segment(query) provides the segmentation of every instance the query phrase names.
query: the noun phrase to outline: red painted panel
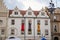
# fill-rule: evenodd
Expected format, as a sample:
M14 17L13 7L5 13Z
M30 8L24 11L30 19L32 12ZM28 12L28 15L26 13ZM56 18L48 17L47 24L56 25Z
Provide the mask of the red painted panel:
M22 23L21 31L24 31L24 23Z

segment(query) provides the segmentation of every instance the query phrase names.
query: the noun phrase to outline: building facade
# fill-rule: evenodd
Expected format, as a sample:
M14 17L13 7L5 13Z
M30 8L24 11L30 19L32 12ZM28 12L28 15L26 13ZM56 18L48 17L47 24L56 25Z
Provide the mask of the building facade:
M48 13L44 10L46 9L42 9L39 11L33 11L30 7L26 10L21 10L16 7L12 10L8 10L6 7L5 5L4 7L3 0L0 0L0 40L6 40L10 35L11 37L15 36L21 39L22 40L41 40L41 37L44 36L46 36L44 37L48 40L51 40L51 32L50 23L50 19Z
M20 10L16 7L15 9L11 10L9 10L8 22L7 33L8 31L7 36L7 37L10 36L17 36L18 37L22 40L40 40L42 36L45 36L47 40L51 40L51 33L50 29L51 31L50 26L50 20L48 15L43 8L41 11L33 11L29 6L28 10Z
M50 13L51 25L51 35L52 33L51 37L52 35L52 40L60 40L60 8L52 8L54 9L53 14Z
M7 22L8 20L7 21L8 16L8 12L9 13L7 8L6 7L3 2L3 0L0 0L0 40L5 40L6 36Z

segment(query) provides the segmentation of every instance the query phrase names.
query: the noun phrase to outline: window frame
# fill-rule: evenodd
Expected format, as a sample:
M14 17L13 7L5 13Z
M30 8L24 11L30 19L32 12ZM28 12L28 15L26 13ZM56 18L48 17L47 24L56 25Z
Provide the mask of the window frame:
M15 20L13 18L11 21L11 25L15 25Z
M45 20L45 25L48 25L48 20Z
M59 31L57 30L57 26L55 25L54 25L53 30L55 32Z
M49 33L48 29L45 29L45 35L49 35Z
M45 16L45 12L41 12L41 16Z
M17 10L16 12L14 12L15 15L19 15L18 14Z
M32 12L28 12L28 15L32 15Z
M15 29L11 29L11 35L15 35Z
M4 35L5 33L5 29L1 29L1 35Z
M4 24L3 23L3 20L0 20L0 25Z

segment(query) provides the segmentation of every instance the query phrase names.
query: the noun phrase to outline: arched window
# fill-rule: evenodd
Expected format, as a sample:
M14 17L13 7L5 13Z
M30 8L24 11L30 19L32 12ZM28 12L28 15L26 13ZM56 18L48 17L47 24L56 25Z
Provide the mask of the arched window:
M22 20L21 29L21 34L24 34L24 30L25 24L24 20Z
M37 34L40 35L40 20L37 20Z
M59 40L58 37L54 37L54 40Z
M31 27L32 23L31 22L33 21L29 20L28 23L28 34L32 34L32 30Z

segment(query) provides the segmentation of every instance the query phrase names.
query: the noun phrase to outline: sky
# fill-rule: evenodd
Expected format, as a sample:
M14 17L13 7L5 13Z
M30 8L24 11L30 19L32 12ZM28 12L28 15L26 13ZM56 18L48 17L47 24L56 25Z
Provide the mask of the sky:
M17 5L18 8L22 10L27 10L30 6L32 9L33 10L39 10L45 7L49 7L50 0L5 0L3 1L8 9L14 9ZM53 0L53 2L55 5L55 7L60 7L60 0ZM57 1L57 2L56 3L56 1Z

